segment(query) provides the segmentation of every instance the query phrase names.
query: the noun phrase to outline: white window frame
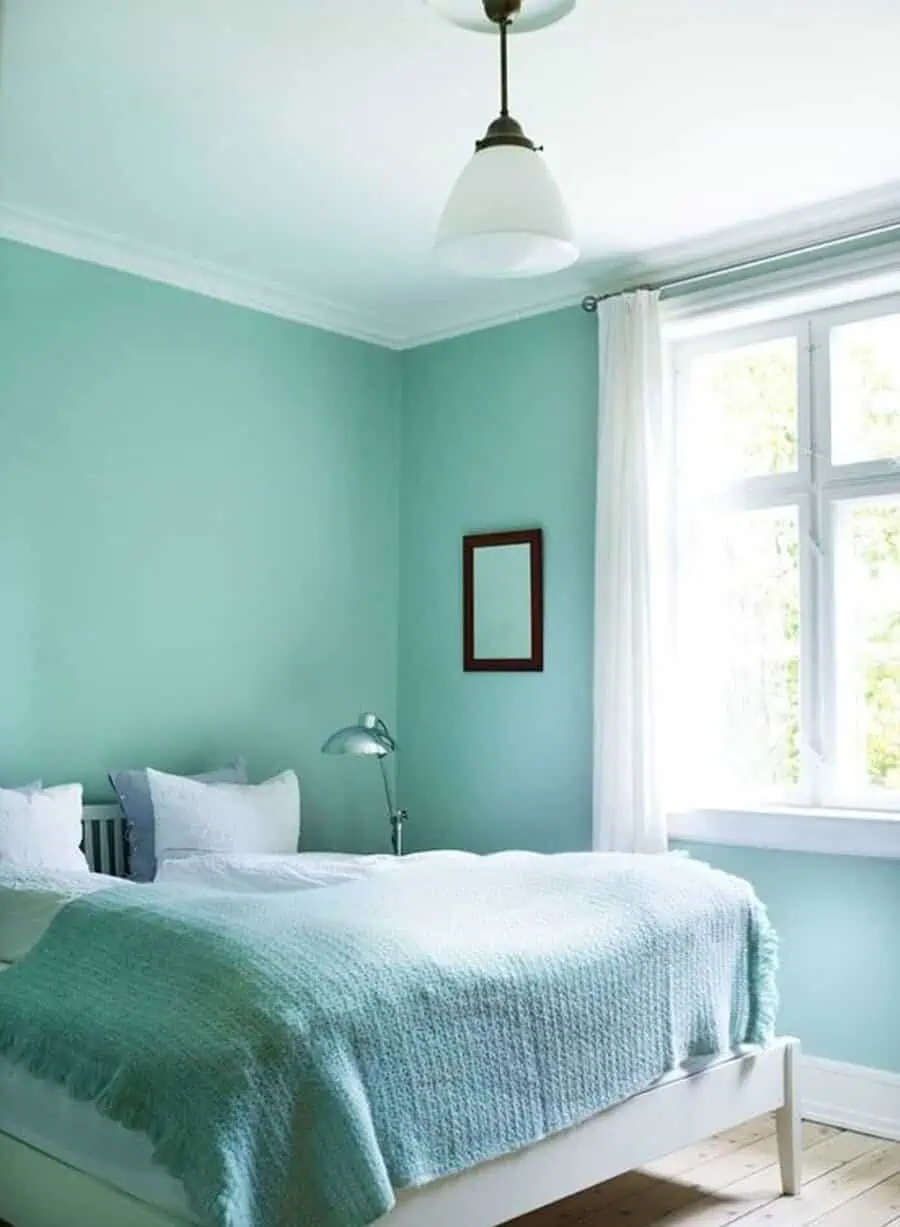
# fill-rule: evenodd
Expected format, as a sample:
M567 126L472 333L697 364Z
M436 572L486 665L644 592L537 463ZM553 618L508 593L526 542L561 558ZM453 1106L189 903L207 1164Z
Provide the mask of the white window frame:
M745 479L728 496L729 506L766 508L794 504L799 508L801 637L800 646L801 778L806 790L799 804L792 798L753 808L698 809L670 814L670 834L675 838L792 850L900 857L900 795L871 792L856 796L838 793L834 771L837 760L837 668L835 656L835 520L838 508L858 499L900 494L900 458L834 466L830 459L830 331L834 326L900 312L900 295L890 295L800 315L788 315L759 324L702 334L669 346L669 375L675 424L676 460L679 426L688 412L686 371L697 356L793 335L798 346L798 463L796 472Z

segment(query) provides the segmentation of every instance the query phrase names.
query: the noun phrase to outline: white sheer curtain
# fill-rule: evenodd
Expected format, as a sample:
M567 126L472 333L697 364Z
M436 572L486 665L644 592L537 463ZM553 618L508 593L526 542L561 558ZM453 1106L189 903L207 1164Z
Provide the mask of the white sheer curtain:
M665 421L659 293L638 291L611 298L600 310L600 378L595 590L594 757L594 848L607 851L640 852L665 851L667 843L663 794L668 656L667 643L671 623L669 533L670 445Z

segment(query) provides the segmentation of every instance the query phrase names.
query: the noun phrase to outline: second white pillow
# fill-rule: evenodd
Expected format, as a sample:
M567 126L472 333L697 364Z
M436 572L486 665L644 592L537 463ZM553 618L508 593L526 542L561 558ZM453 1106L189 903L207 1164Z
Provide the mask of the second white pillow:
M153 803L157 860L194 853L268 853L289 854L297 851L300 831L300 799L298 778L293 771L286 771L259 785L245 785L229 783L206 783L149 769L147 775Z

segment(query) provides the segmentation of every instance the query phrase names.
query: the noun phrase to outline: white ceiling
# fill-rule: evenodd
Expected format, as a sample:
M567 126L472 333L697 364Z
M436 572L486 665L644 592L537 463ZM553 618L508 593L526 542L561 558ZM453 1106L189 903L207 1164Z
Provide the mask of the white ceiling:
M512 110L545 151L570 204L583 256L579 266L550 278L507 285L469 283L442 271L432 262L431 239L445 197L496 107L495 40L446 25L418 0L5 0L0 91L0 232L391 344L405 345L568 300L645 267L663 269L900 214L899 0L619 0L580 0L574 15L548 31L516 37L512 49Z

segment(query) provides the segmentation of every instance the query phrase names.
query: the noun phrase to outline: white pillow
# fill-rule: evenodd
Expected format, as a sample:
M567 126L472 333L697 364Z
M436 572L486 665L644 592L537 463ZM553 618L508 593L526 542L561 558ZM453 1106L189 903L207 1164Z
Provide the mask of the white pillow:
M292 853L297 851L300 828L300 800L298 779L294 771L287 771L259 785L247 785L219 782L208 783L147 769L147 774L153 805L157 859L200 852L239 853Z
M0 789L0 866L14 865L24 868L89 873L89 867L80 846L83 837L82 816L82 786L78 783L23 793L12 789Z
M11 866L0 865L0 961L10 963L18 962L32 949L61 908L72 899L100 889L114 880L100 875L78 872L66 874L15 868Z

